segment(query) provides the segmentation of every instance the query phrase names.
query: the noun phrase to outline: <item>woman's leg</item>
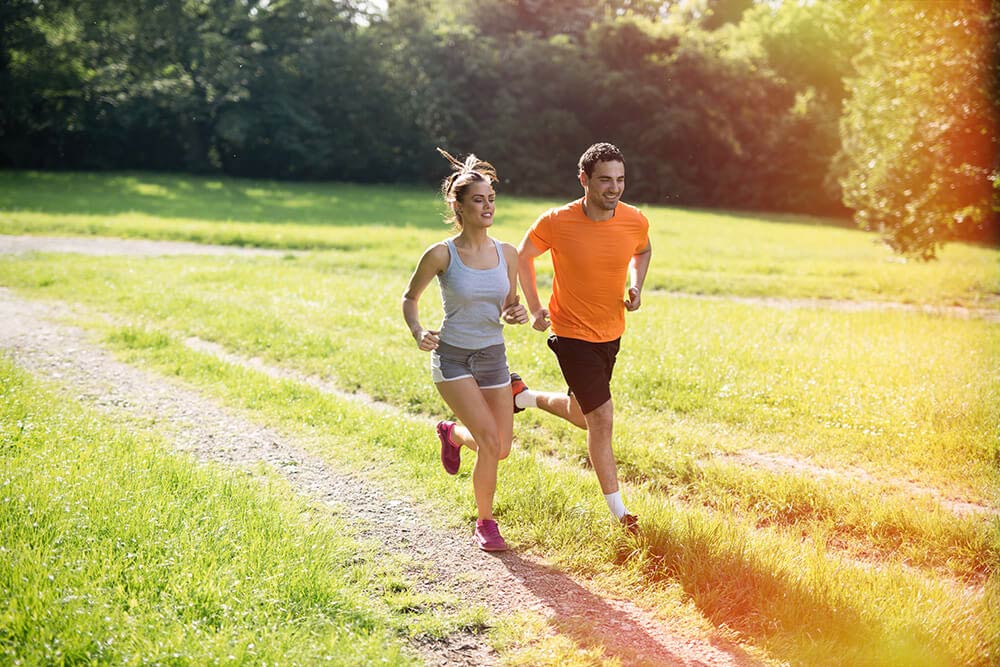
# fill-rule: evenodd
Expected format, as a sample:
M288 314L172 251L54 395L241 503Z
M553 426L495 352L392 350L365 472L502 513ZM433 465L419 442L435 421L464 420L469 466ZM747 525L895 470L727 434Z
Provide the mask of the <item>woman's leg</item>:
M458 435L456 442L477 450L477 457L473 470L473 484L479 519L493 519L492 509L497 477L497 468L501 447L498 427L494 413L484 393L471 377L453 381L436 383L439 393L465 427L466 432L470 438L456 428L452 433ZM505 387L508 403L508 411L513 412L509 406L510 391ZM485 390L492 393L499 390Z
M499 445L499 452L498 456L501 461L509 455L511 449L513 429L513 401L509 387L505 386L500 388L481 390L484 397L493 415L496 426Z

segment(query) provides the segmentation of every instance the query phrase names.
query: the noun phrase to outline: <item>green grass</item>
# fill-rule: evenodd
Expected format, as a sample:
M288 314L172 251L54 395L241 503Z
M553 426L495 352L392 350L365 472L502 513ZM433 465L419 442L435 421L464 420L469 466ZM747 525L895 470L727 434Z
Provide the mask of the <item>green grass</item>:
M180 240L291 249L324 249L344 251L363 268L367 259L353 253L374 253L382 264L398 271L414 262L421 250L444 235L443 204L432 188L287 183L135 173L94 174L0 171L0 233L99 235ZM890 301L936 305L962 305L1000 309L1000 268L995 251L959 244L948 245L936 263L901 263L878 244L875 236L804 217L784 217L780 223L766 216L648 207L655 257L647 283L648 289L706 294ZM539 212L561 201L506 197L500 188L495 236L516 244ZM543 282L548 275L544 259L539 264Z
M189 461L167 453L159 442L107 426L99 417L50 393L4 359L0 359L0 475L2 487L0 510L0 653L7 664L207 664L213 662L358 664L358 660L393 665L416 664L402 650L396 627L404 622L362 591L381 591L392 566L375 562L373 553L350 538L350 528L327 513L281 498L289 493L277 482L265 488L234 473L192 466Z
M933 264L897 263L863 233L799 222L652 208L654 259L642 310L631 315L616 373L616 455L630 484L627 496L649 527L641 544L613 539L579 431L532 410L517 416L515 454L502 468L497 510L509 539L562 565L676 613L687 604L703 619L796 664L896 664L902 655L912 664L989 664L1000 656L997 568L1000 557L1000 519L956 518L932 497L906 491L909 483L997 508L1000 483L1000 327L992 323L911 312L789 308L678 296L669 292L786 298L885 300L937 306L957 304L996 309L1000 280L997 251L951 244ZM293 382L280 382L191 351L180 342L191 335L219 343L232 352L329 379L344 389L362 391L415 415L442 416L446 410L427 378L427 356L416 351L401 322L399 296L422 248L445 235L433 191L332 185L298 185L141 175L96 176L0 173L0 233L108 234L326 250L292 258L105 258L35 255L0 259L0 283L32 297L62 299L114 316L114 323L88 322L131 359L185 379L282 427L302 429L329 460L362 468L373 456L389 462L382 474L464 522L472 518L466 468L443 495L441 474L428 455L427 425L419 419L386 424L370 411ZM510 362L534 388L561 390L560 374L540 335L524 327L507 330ZM754 469L726 456L743 452L792 457L816 468L865 470L865 477L817 477L807 471ZM513 243L547 202L509 199L501 193L496 235ZM517 645L511 664L531 664L543 646ZM425 322L441 317L431 290L423 305Z
M824 664L820 656L834 644L838 661L890 664L904 651L920 664L978 663L996 647L997 625L988 610L997 593L995 578L988 581L985 592L970 596L960 585L891 561L876 565L859 563L816 540L802 540L803 524L791 531L760 529L753 522L697 505L672 504L654 489L632 489L629 501L645 519L644 542L632 544L614 530L594 489L592 474L571 464L547 464L521 448L503 466L495 509L509 539L518 547L540 549L563 566L590 575L616 576L635 573L642 588L678 587L710 621L765 642L781 655L788 652L809 664ZM264 375L189 350L177 342L149 347L144 341L151 337L128 330L109 335L132 359L186 379L238 407L259 411L268 422L313 433L318 451L332 461L358 468L369 466L372 458L385 462L377 474L424 501L441 507L441 514L472 518L472 499L467 484L469 465L444 489L428 445L429 425L421 421L379 419L367 408L290 381L278 382ZM965 628L965 634L954 633L955 621ZM340 432L351 437L329 437Z

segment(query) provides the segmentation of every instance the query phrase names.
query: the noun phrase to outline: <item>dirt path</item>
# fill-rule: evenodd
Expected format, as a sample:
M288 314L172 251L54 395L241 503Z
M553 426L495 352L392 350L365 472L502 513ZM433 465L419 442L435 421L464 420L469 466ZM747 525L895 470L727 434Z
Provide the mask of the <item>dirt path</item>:
M498 556L480 552L472 546L470 536L460 531L442 531L423 522L421 509L399 493L336 469L306 452L306 445L292 436L256 425L248 416L226 409L186 385L119 362L112 355L89 341L84 331L57 322L72 311L65 305L27 301L0 287L0 351L37 376L57 382L69 396L97 406L113 418L154 423L172 445L201 459L241 467L254 475L262 462L280 473L305 497L333 507L387 553L415 559L409 577L428 590L447 590L469 605L483 605L499 617L532 610L547 618L549 634L561 633L585 649L601 648L607 656L618 657L623 665L693 665L750 666L758 663L728 642L679 635L628 601L602 597L583 581L577 580L528 555L512 551ZM462 632L439 642L415 641L413 647L429 665L493 665L498 659L481 636Z
M0 235L0 254L20 254L36 251L102 255L162 256L191 254L212 255L258 255L281 256L300 253L295 251L164 241L102 237L51 237L24 235ZM980 319L993 323L1000 323L1000 309L958 306L938 306L893 302L803 298L744 297L729 295L709 295L659 290L652 291L675 298L736 302L781 309L822 309L848 312L871 311L887 311L918 312L962 319ZM1000 295L992 295L992 303L1000 303Z
M980 319L992 323L1000 323L1000 310L992 308L978 308L959 306L930 305L882 301L848 300L813 298L785 298L721 295L710 295L658 290L654 292L675 298L733 302L786 310L799 309L811 309L830 310L846 312L881 311L916 312L960 319ZM994 297L990 300L997 304L1000 300Z
M944 509L958 516L978 516L987 518L998 513L995 508L966 499L947 496L937 489L908 480L891 478L878 478L862 468L855 467L835 469L818 465L792 456L744 450L736 453L719 455L718 459L752 467L759 468L775 472L785 472L799 474L815 479L834 478L859 482L864 484L885 485L893 488L912 498L923 497L932 499Z
M36 251L41 252L68 253L103 256L108 255L153 256L186 255L257 255L282 256L289 254L296 254L295 251L202 244L187 242L146 240L142 239L123 239L107 237L48 237L25 235L0 235L0 254L23 254Z

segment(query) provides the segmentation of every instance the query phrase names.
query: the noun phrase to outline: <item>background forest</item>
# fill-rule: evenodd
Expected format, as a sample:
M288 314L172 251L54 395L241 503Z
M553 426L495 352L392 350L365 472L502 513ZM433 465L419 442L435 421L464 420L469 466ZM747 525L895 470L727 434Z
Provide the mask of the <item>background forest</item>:
M0 167L24 169L140 169L283 179L419 184L436 182L444 171L435 145L457 153L474 152L499 166L503 192L564 197L576 196L575 161L586 145L599 140L616 142L629 160L629 200L680 206L811 214L847 218L876 231L897 251L927 259L950 239L996 242L1000 178L997 154L999 0L494 0L389 0L385 3L321 0L5 0L0 9Z

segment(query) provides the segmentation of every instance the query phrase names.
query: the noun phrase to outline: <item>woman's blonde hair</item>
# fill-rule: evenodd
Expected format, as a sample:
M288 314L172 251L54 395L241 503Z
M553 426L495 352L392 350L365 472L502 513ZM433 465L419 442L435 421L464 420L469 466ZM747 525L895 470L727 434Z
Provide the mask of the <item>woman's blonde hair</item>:
M481 160L473 154L469 154L464 161L460 161L441 148L437 148L438 152L448 160L453 170L451 174L442 181L441 192L444 200L448 205L449 215L444 222L452 224L454 230L459 230L462 225L460 218L455 213L451 203L461 200L466 190L472 183L483 181L491 184L499 181L495 168L489 163Z

